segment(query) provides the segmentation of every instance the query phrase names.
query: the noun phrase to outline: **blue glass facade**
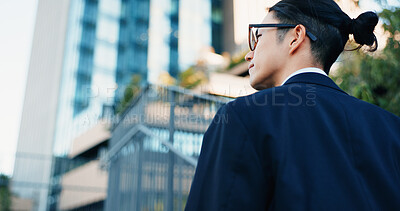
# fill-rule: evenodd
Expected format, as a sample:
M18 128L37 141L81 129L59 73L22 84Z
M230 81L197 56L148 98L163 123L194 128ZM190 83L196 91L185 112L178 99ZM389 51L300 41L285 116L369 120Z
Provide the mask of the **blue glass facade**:
M58 184L62 175L65 172L57 170L63 163L61 157L66 157L70 150L73 139L98 123L102 110L104 104L112 104L116 87L115 76L117 61L119 26L121 7L121 2L118 0L75 0L70 3L68 26L65 44L65 48L58 109L53 147L53 154L59 158L53 160L52 183ZM56 184L49 192L48 210L57 210L57 205L59 198L60 190Z
M78 0L71 1L69 13L69 20L66 39L64 59L64 67L63 67L56 128L54 144L54 154L58 156L66 155L69 151L71 142L77 135L97 124L104 103L109 105L113 103L116 87L116 75L118 50L119 30L120 26L121 4L120 0Z
M79 60L77 72L76 77L76 81L75 94L73 115L75 116L81 112L89 106L89 103L87 99L86 92L87 88L91 86L92 80L93 67L94 47L95 49L97 19L98 7L98 1L86 0L84 6L82 21L82 27L81 42L79 48Z
M183 70L196 63L201 50L205 47L213 46L217 52L222 52L222 27L221 0L73 0L70 5L68 26L65 44L65 49L55 135L53 148L55 156L66 156L70 150L72 139L97 124L104 104L111 105L119 103L123 97L125 89L134 74L139 75L142 79L142 85L149 83L157 83L158 76L161 72L165 71L176 77ZM56 209L58 190L51 190L50 209ZM53 173L53 179L56 183L60 176Z
M132 75L136 74L140 76L143 84L146 82L148 69L147 68L148 40L149 17L150 9L150 0L132 0L134 1L123 0L121 10L120 29L118 51L118 58L116 76L116 82L118 85L118 89L116 93L115 100L116 103L120 102L124 92L125 87L131 82Z
M216 53L222 54L223 50L223 35L222 37L223 31L223 0L212 0L212 12L211 16L212 36L212 45L214 48Z
M201 50L208 46L213 46L217 52L222 52L222 5L221 0L96 0L78 0L71 2L64 60L64 67L62 75L57 122L54 145L54 154L59 155L66 155L70 148L71 140L77 135L95 125L102 112L102 105L118 103L123 96L125 87L130 83L133 73L141 76L143 85L147 83L157 83L158 74L164 71L168 72L173 76L177 76L179 72L196 63Z
M179 35L179 0L171 0L170 18L171 30L169 41L170 53L169 72L171 76L176 77L178 76L179 70L179 61L178 59L179 55L178 51L178 47L179 39L178 41Z

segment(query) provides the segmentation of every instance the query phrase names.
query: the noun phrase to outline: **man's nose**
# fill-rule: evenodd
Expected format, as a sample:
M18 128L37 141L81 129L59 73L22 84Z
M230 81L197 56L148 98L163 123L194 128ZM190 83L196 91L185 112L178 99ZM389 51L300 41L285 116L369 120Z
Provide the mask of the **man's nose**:
M249 62L253 59L254 51L251 51L247 53L245 57L245 60Z

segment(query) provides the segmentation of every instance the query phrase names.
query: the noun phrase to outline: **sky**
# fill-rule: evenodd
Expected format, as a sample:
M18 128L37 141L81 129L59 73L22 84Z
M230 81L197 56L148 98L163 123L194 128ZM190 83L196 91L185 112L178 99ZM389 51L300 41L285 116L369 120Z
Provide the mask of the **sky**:
M38 0L0 0L0 97L1 101L0 106L0 173L4 173L10 175L12 174L17 143L25 90L25 86L27 75L34 28ZM380 6L374 0L361 0L361 6L363 10L368 10L379 11ZM400 7L400 0L388 0L388 4L392 6L396 5Z

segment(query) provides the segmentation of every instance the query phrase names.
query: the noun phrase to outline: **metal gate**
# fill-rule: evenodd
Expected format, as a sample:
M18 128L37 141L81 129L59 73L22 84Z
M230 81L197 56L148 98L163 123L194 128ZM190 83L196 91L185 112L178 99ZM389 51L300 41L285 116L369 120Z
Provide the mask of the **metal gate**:
M103 158L103 166L109 170L109 177L106 210L122 210L153 211L164 210L168 211L177 210L184 210L201 147L203 135L211 122L218 109L230 99L197 94L181 88L176 87L148 86L119 118L114 125L108 154Z

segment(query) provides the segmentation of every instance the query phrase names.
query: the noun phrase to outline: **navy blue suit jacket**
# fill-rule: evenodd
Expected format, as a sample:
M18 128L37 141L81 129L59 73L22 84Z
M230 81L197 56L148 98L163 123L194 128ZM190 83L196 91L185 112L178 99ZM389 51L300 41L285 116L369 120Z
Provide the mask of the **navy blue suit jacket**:
M251 95L239 98L225 105L219 110L204 136L200 157L185 210L192 211L278 210L400 210L400 118L378 107L355 98L342 91L329 77L314 73L304 73L292 77L282 86L264 90Z

